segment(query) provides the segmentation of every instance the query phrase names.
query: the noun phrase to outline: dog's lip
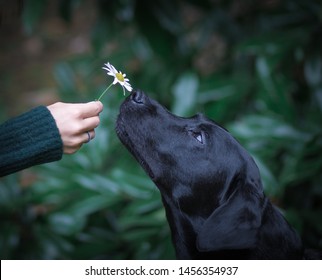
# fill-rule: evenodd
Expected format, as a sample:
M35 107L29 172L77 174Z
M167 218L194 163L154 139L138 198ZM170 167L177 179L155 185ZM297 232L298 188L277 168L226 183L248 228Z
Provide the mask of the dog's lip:
M117 122L116 129L115 129L118 136L122 143L128 148L132 155L136 158L139 163L147 173L152 180L153 180L155 176L154 173L147 162L144 160L136 148L136 146L131 139L125 128L124 122L121 116L119 116Z

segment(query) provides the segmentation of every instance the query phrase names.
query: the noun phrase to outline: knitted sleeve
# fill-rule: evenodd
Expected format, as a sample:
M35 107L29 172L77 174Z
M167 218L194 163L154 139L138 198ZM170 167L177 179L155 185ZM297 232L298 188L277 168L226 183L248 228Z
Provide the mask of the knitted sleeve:
M24 169L28 167L61 159L63 152L63 144L55 121L47 107L43 106L39 106L30 111L11 119L0 125L0 177Z

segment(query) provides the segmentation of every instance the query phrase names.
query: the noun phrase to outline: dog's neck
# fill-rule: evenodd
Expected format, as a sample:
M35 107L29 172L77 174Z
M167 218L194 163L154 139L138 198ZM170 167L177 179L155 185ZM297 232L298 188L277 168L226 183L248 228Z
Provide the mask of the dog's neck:
M176 251L176 255L178 259L193 259L202 258L205 254L198 251L196 247L196 241L198 233L206 220L211 214L223 201L230 190L229 186L232 179L228 177L228 179L224 181L218 182L214 185L211 181L206 184L202 185L187 186L182 184L169 187L161 184L156 184L160 191L165 209L172 236L172 240ZM206 196L200 191L203 189L208 190ZM192 204L192 200L198 201L198 204ZM211 200L211 204L209 204L209 199ZM198 212L198 216L194 214ZM205 207L208 205L212 207Z
M195 230L192 225L186 217L186 215L181 211L179 201L174 201L165 196L162 195L162 198L165 209L166 215L171 232L172 236L172 240L175 247L176 255L177 259L193 259L193 255L197 252L191 252L191 247L186 244L196 244L196 235Z

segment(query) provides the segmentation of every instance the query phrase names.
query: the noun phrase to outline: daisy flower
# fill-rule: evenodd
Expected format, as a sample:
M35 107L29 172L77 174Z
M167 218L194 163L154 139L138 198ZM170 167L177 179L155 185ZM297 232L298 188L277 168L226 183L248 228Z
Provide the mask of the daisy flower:
M114 81L108 86L98 99L99 100L100 100L110 87L118 83L122 86L123 90L123 94L125 95L125 89L130 92L132 91L132 87L129 82L129 80L130 79L126 78L126 74L124 74L120 71L117 71L113 65L112 66L109 62L105 64L104 63L105 67L102 67L102 69L107 70L107 75L113 76L114 77Z

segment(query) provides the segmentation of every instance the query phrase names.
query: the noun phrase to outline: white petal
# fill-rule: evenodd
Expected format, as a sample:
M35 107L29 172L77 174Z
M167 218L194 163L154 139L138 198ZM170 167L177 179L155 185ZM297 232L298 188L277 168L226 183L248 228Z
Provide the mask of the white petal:
M107 75L114 76L116 75L108 69L103 67L104 70L107 70Z
M115 75L117 72L117 71L113 65L109 64L111 70Z
M124 86L130 93L132 90L132 88L130 84L126 83L125 82Z
M109 63L104 64L106 65L107 69L105 69L111 72L111 73L116 74L117 72L114 66Z
M106 66L102 68L105 69L108 71L111 71L110 65L108 64L103 64Z

